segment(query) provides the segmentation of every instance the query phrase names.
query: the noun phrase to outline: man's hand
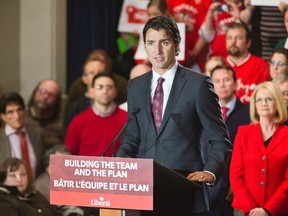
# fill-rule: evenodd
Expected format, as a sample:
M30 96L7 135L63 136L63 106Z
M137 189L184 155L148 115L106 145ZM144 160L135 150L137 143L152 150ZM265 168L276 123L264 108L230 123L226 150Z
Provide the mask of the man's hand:
M283 13L287 6L287 5L284 1L280 1L278 6L279 10Z
M195 182L201 182L206 183L213 184L215 180L213 175L211 173L202 171L199 171L191 173L187 176L188 181L189 180Z

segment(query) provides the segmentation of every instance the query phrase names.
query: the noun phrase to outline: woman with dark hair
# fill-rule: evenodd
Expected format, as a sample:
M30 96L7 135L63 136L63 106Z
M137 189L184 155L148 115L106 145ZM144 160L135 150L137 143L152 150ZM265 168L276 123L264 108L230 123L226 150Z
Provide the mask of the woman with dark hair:
M273 51L270 61L270 77L273 79L277 77L282 76L288 75L288 50L284 48L280 48Z
M0 202L0 215L3 213L10 216L12 215L25 216L39 215L46 216L60 216L55 207L50 205L43 195L34 189L32 185L29 181L27 173L27 166L25 161L17 158L9 158L3 162L0 166L0 178L1 182L0 192L1 190L0 200L4 200L6 202ZM7 211L12 212L11 214L8 214Z

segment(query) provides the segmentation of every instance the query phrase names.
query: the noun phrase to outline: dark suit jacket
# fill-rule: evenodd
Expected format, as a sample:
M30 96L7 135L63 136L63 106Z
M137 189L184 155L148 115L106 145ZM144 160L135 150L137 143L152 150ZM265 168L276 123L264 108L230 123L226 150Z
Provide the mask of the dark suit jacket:
M37 162L36 171L36 176L38 176L43 171L42 166L43 146L42 137L42 132L41 128L38 127L33 125L27 124L25 124L25 127L29 136L31 142L33 147ZM0 130L0 163L1 163L5 160L11 157L11 151L9 138L6 136L5 131L5 126L3 125Z
M235 106L233 110L227 118L225 123L226 123L228 129L231 142L233 144L239 126L248 124L251 122L249 112L249 106L245 104L244 104L239 100L237 98Z
M141 110L132 121L123 137L118 156L126 156L144 158L151 158L171 169L178 170L184 170L192 172L206 170L211 171L219 179L226 167L231 145L228 137L226 126L222 120L221 113L216 94L215 94L211 80L206 76L192 71L179 65L175 76L168 101L166 107L159 133L157 134L154 124L151 109L151 87L152 71L130 81L128 89L128 110L130 114L134 108L140 108ZM207 201L207 196L205 190L192 193L190 205L194 205L193 213L203 212L208 210ZM207 132L211 147L209 159L205 164L200 141L200 136L203 129Z
M224 206L226 199L227 192L230 185L229 181L228 172L228 168L220 179L217 185L213 187L209 187L209 197L210 207L213 209L209 213L209 215L230 215L228 212L233 212L232 208ZM250 122L249 110L249 106L243 103L237 99L236 102L235 107L227 118L225 123L226 123L228 129L231 142L233 144L239 126L249 124ZM205 134L203 134L202 141L205 159L208 160L209 144Z

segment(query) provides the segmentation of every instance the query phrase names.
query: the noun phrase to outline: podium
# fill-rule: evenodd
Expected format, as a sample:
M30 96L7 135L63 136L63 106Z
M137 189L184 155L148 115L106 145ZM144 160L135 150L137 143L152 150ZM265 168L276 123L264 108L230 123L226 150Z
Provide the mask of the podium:
M179 215L184 216L204 212L208 210L208 196L204 196L206 189L205 185L191 182L185 178L189 173L188 171L172 170L150 159L94 157L63 155L52 155L50 161L50 198L51 204L66 205L85 206L96 207L102 209L112 209L141 210L141 215L155 215L160 216ZM120 176L118 174L129 168L132 169L125 175ZM86 188L83 186L95 184L94 188ZM112 177L106 173L114 173ZM78 170L77 166L81 166L81 170ZM79 187L80 182L84 188ZM60 184L59 178L64 184ZM100 189L95 187L101 185ZM115 166L120 163L122 166ZM97 206L99 203L104 205ZM129 214L124 215L129 216Z
M154 214L163 216L174 215L179 215L183 216L208 211L209 207L208 195L204 199L203 193L206 193L206 187L201 183L196 183L189 181L186 177L191 172L187 171L177 170L172 170L154 161L154 189L153 198ZM149 215L148 211L145 215Z

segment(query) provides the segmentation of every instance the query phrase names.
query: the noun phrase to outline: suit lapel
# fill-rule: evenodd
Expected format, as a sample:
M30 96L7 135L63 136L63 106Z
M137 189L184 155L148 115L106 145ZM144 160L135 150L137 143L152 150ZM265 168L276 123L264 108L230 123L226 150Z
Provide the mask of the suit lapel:
M184 73L181 66L178 66L174 79L170 94L168 99L164 114L161 125L159 133L159 135L167 123L168 120L175 105L178 100L179 97L186 82L186 79L183 78L185 74Z
M261 128L260 123L259 123L255 125L256 129L256 130L251 130L254 134L252 140L253 138L253 142L251 143L254 143L255 147L255 149L259 149L260 150L262 155L266 155L266 151L263 138ZM255 133L253 132L255 131Z
M282 141L287 135L287 133L285 133L285 127L282 126L284 125L278 125L276 130L268 146L267 147L267 155L269 154L282 143Z
M151 86L152 74L152 70L146 78L145 79L143 83L142 81L142 88L138 88L142 90L141 96L140 100L143 100L143 106L144 110L147 115L147 118L149 122L149 125L155 126L154 125L154 121L151 108ZM156 134L156 129L154 126L154 129L154 130Z
M1 157L6 158L10 157L11 155L11 149L10 142L8 137L5 133L5 125L3 125L0 131L1 131L0 134L0 141L1 149L0 147L1 151Z
M25 128L28 134L31 144L33 148L34 153L36 157L38 156L35 150L38 149L40 148L36 146L40 144L36 141L38 141L36 137L36 135L32 128L27 124L26 123Z

